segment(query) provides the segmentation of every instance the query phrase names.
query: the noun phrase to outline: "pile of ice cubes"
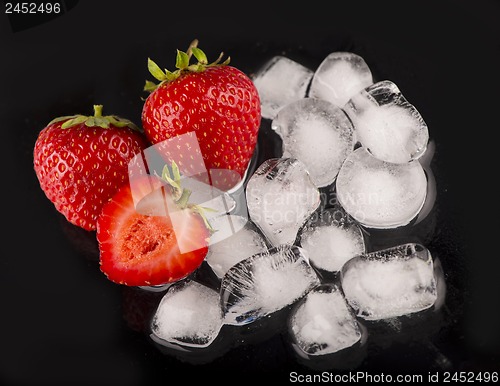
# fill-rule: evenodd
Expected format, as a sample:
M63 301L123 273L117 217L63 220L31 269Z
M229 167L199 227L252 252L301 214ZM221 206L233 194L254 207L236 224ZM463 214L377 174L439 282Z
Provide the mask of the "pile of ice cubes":
M427 175L418 159L425 153L429 140L428 128L419 112L403 95L397 85L388 80L376 81L363 57L350 52L332 52L314 71L284 56L275 56L252 76L261 98L262 114L282 140L282 156L265 160L249 178L244 188L247 215L235 214L212 218L211 223L217 231L212 238L206 261L217 279L216 285L205 285L193 276L172 285L167 289L152 321L152 337L183 347L207 347L215 340L226 325L245 326L289 307L289 333L294 347L306 355L317 356L340 352L361 342L364 321L375 321L408 316L432 308L438 298L438 286L432 254L423 244L410 242L381 250L369 251L369 229L388 230L411 225L422 208L427 194ZM334 192L335 203L325 203L321 196Z

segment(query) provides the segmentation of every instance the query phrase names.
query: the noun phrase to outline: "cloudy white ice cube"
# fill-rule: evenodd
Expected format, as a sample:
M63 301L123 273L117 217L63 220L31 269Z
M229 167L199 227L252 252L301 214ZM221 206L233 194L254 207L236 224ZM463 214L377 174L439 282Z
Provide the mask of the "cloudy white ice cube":
M388 162L403 163L419 158L425 152L429 137L428 128L423 118L416 108L406 100L399 89L393 82L386 80L371 85L353 96L344 108L354 124L357 140L375 156L380 159Z
M260 68L252 77L252 79L259 93L261 104L261 114L263 118L273 119L281 108L287 104L299 99L304 98L313 75L313 71L301 64L285 56L278 55L273 57Z
M255 254L267 251L267 243L264 237L252 222L248 218L238 215L230 215L217 217L210 221L211 227L217 231L211 236L209 248L206 257L206 261L218 277L222 278L229 268L242 260Z
M223 324L222 313L220 303L219 292L197 282L189 280L185 280L172 285L161 300L152 321L151 329L153 334L157 337L171 343L189 347L207 347L215 340Z
M291 245L295 240L299 230L307 219L318 207L320 203L320 192L313 182L304 164L295 158L272 158L263 162L257 169L248 181L246 189L246 197L250 219L257 225L273 246L285 244Z
M353 312L345 300L340 290L334 285L321 285L309 292L296 306L290 316L290 329L295 345L308 355L322 355L334 353L354 345L361 340L361 330Z
M312 216L311 221L308 221L300 233L300 246L307 251L311 265L321 270L332 272L339 272L345 262L355 256L365 253L365 246L364 237L361 229L355 221L349 219L347 214L340 208L331 208L321 212L318 216Z
M224 315L224 322L228 324L239 325L247 324L273 313L293 303L319 284L319 278L309 264L307 256L301 248L296 246L282 246L261 254L254 255L236 264L228 270L221 283L221 302Z
M347 301L359 316L367 320L377 320L397 317L421 311L429 308L433 305L437 298L436 280L434 275L433 260L429 250L421 244L409 243L355 257L345 264L341 272L341 285Z
M360 56L351 52L332 52L323 60L314 73L309 92L309 97L317 98L326 100L342 108L352 96L373 83L373 79L371 71L364 59Z
M306 167L314 184L318 187L325 187L333 182L345 158L354 149L353 125L342 109L327 101L314 98L305 98L288 104L279 111L271 126L282 139L283 157L298 158Z
M386 162L376 158L363 147L359 147L347 157L336 179L336 192L339 203L352 217L365 226L373 228L392 228L407 225L419 212L425 201L427 189L427 181L425 173L421 165L417 160L402 164Z

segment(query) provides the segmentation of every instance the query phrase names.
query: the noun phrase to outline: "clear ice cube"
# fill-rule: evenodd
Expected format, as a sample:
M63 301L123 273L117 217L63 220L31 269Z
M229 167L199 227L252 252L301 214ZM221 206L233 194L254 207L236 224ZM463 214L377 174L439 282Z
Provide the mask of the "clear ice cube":
M278 248L274 248L265 253L254 255L238 263L229 269L221 281L221 302L224 315L225 324L242 325L252 322L292 304L313 288L319 284L319 278L309 264L307 256L301 248L296 246L283 246Z
M322 355L334 353L354 345L360 341L362 335L356 317L336 285L321 285L311 291L296 305L289 318L291 335L296 345L307 355Z
M373 83L372 73L364 59L360 56L351 52L332 52L323 60L314 73L309 92L309 97L317 98L326 100L340 107L344 106L352 96Z
M418 110L406 100L399 89L393 82L386 80L374 84L361 91L350 99L344 108L353 123L357 140L376 157L384 161L398 163L404 163L418 158L425 152L429 139L428 127Z
M432 257L428 249L422 245L414 243L410 243L354 257L343 266L341 273L341 285L346 299L358 316L368 320L377 320L397 317L421 311L430 308L435 302L437 298L437 289Z
M419 212L425 201L427 189L427 181L425 173L420 163L416 160L403 164L389 163L376 158L363 147L359 147L347 157L336 179L336 192L339 203L352 217L365 226L373 228L394 228L409 224Z
M310 260L311 265L321 270L332 272L338 272L347 261L353 257L362 254L366 252L364 237L360 226L347 215L339 206L335 208L330 208L320 212L318 216L313 215L310 221L308 221L301 231L299 237L301 247L306 250Z
M157 337L171 343L189 347L207 347L215 340L223 324L222 311L220 305L220 300L218 292L197 282L189 280L185 280L176 283L168 288L157 309L151 324L152 333Z
M229 268L242 260L255 254L267 251L267 243L264 237L253 223L245 217L238 215L216 217L214 220L210 221L211 225L216 231L211 237L208 252L206 256L206 260L208 264L219 278L222 278Z
M293 60L283 56L279 55L273 57L258 70L252 77L252 79L258 91L261 102L261 114L263 118L273 119L281 108L287 104L305 97L310 82L313 75L312 70Z
M304 164L295 158L272 158L263 162L248 181L246 189L246 197L249 215L252 221L256 224L271 243L275 246L294 243L299 230L307 219L318 207L320 203L320 192L313 182Z
M288 104L279 111L271 126L282 139L283 147L283 157L297 158L304 163L314 184L318 187L323 187L332 184L342 164L349 153L353 151L354 145L353 127L348 117L342 109L327 101L314 98L305 98Z

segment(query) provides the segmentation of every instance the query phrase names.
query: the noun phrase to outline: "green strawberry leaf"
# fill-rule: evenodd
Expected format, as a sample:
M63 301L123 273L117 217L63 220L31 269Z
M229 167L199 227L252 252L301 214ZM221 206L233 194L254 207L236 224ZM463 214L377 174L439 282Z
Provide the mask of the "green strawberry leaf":
M171 81L174 80L179 77L180 73L179 70L177 70L173 72L166 70L166 73L167 81Z
M157 84L151 81L147 80L145 82L144 88L143 90L147 92L151 92L155 90L158 86ZM167 80L168 78L168 72L167 74Z
M94 116L90 116L78 115L67 117L62 117L54 119L50 124L66 120L61 126L62 129L67 129L74 126L78 125L83 124L87 127L100 127L104 129L109 129L111 124L116 127L119 128L127 127L138 132L142 132L142 130L132 122L130 120L124 119L114 115L102 116L102 105L94 105Z
M177 50L176 63L176 68L177 68L181 70L187 68L189 64L189 58L188 54L179 50Z
M155 62L149 58L148 59L148 69L152 76L159 81L163 81L167 79L167 76Z
M78 116L74 115L72 116L62 116L54 119L49 122L48 125L49 126L56 123L69 120L74 118Z
M172 72L166 69L164 71L160 69L158 65L150 59L148 57L148 67L149 71L161 84L156 84L147 80L143 89L143 90L151 93L163 83L172 81L178 78L182 73L189 72L201 72L210 67L229 65L230 60L229 56L223 63L220 63L224 55L222 52L214 63L209 63L206 54L202 50L197 47L198 43L198 39L194 39L191 43L187 51L185 52L177 50L176 61L176 70ZM190 64L191 56L195 57L198 63Z
M128 127L136 131L137 131L141 132L142 130L131 121L126 119L125 119L112 115L108 116L106 116L103 118L109 121L109 123L110 123L119 128Z
M205 53L200 49L196 47L191 47L192 52L194 56L198 61L201 64L208 64L208 60Z
M80 124L84 122L89 118L87 117L82 115L78 115L71 119L70 119L62 124L61 128L64 129Z

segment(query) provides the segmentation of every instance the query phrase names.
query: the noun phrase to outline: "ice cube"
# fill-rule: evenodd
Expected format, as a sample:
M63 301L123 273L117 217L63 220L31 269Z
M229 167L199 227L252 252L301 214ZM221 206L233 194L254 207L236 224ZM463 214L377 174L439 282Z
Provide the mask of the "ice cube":
M341 285L347 301L357 313L357 315L367 320L375 320L392 318L421 311L430 308L435 302L437 298L437 290L432 257L428 249L421 244L410 243L354 257L343 266L341 273Z
M423 206L426 197L427 187L427 181L425 173L420 163L416 160L402 164L390 163L377 159L363 147L359 147L347 157L336 179L336 191L338 200L342 207L355 219L365 226L375 228L393 228L409 224L415 217Z
M290 330L293 339L301 350L308 355L322 355L334 353L356 344L361 338L361 330L353 312L347 303L338 287L334 285L321 285L309 292L295 307L290 316Z
M159 338L171 343L189 347L208 347L217 336L223 324L219 293L212 289L192 280L185 280L176 283L169 288L160 302L152 321L152 333Z
M318 207L320 203L320 192L313 182L303 163L295 158L272 158L263 162L248 181L246 189L246 197L249 215L252 221L256 224L274 247L283 244L291 244L295 241L298 231L305 221Z
M306 250L310 260L311 265L321 270L329 272L338 272L346 261L357 255L365 253L365 243L363 234L358 224L350 218L342 209L337 207L324 210L317 216L313 215L311 221L308 221L300 233L299 238L301 247Z
M268 249L266 240L254 224L245 217L237 215L229 215L216 218L210 222L212 227L217 231L211 236L209 248L206 258L208 264L219 278L222 278L229 268L240 261L255 254L264 252Z
M373 80L371 71L364 59L360 56L351 52L332 52L323 60L314 73L309 92L309 97L317 98L326 100L342 108L353 95L372 84Z
M272 249L265 253L255 255L236 264L228 270L221 283L221 300L225 324L244 325L252 322L292 304L313 288L319 284L319 279L309 264L307 256L301 248L296 246L283 246Z
M312 70L293 60L284 56L279 55L273 57L258 70L252 77L252 79L259 93L261 104L261 114L263 118L273 119L281 108L287 104L305 97L310 82L313 75Z
M387 162L404 163L418 158L425 152L429 138L428 128L421 115L415 107L407 101L399 89L393 82L386 80L374 84L363 90L351 98L344 108L346 112L352 120L358 141L376 157Z
M349 119L343 110L327 101L314 98L306 98L290 103L281 109L272 123L272 127L282 139L283 147L283 157L290 157L298 159L304 163L314 184L318 187L323 187L332 183L336 177L342 163L348 154L353 151L354 146L353 127Z

